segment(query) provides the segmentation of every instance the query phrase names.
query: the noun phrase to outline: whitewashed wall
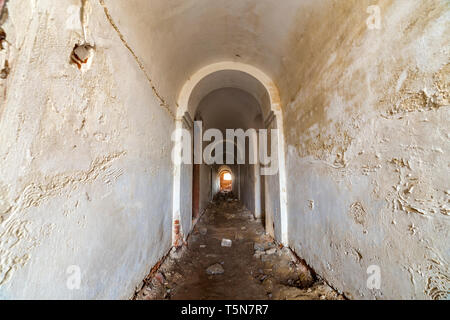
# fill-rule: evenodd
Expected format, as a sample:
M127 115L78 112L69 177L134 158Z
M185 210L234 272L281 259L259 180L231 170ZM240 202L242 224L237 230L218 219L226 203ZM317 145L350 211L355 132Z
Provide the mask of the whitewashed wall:
M79 16L80 1L71 0L45 1L12 1L8 3L9 17L3 26L10 44L8 57L11 70L6 80L0 80L0 91L5 94L0 102L0 299L38 299L45 298L80 299L129 298L153 265L167 252L171 245L171 228L172 166L170 158L171 142L169 137L173 127L173 118L155 95L144 72L121 40L97 1L92 1L88 39L96 44L95 56L91 69L82 74L77 68L69 64L71 52L75 44L83 41ZM65 273L71 265L78 266L82 274L79 290L69 290L66 283L72 274Z

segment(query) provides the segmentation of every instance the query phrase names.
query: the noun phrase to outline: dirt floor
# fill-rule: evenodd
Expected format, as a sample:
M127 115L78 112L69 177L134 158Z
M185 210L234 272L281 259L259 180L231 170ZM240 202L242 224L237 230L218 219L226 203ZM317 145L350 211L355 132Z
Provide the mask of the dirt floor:
M188 245L172 252L161 264L156 271L156 267L144 281L142 289L136 293L134 299L141 300L163 299L192 300L215 300L219 299L230 300L242 299L257 300L279 299L300 300L309 300L313 299L332 300L344 298L318 278L313 272L287 248L283 248L275 243L272 238L266 235L261 221L254 219L253 214L230 194L219 194L198 222L188 241Z

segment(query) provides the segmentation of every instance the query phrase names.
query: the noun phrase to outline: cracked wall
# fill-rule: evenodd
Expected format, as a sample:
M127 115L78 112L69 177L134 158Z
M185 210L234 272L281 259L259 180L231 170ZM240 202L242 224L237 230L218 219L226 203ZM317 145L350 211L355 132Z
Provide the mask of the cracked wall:
M309 62L297 65L295 81L282 88L286 105L284 116L286 127L289 220L289 237L291 246L321 275L350 298L361 299L417 298L430 299L448 299L450 290L449 249L449 187L448 178L450 145L449 140L449 31L450 11L448 1L378 1L381 12L381 29L367 28L365 12L371 1L343 1L331 6L308 7L312 13L307 21L301 20L291 34L293 46L287 59ZM378 265L381 271L381 289L369 289L365 283L369 276L366 271L370 265Z
M172 194L171 135L178 94L184 83L199 69L214 62L235 61L258 67L273 78L281 93L287 154L289 243L318 273L351 298L421 298L440 299L448 297L449 270L448 223L449 204L448 163L449 4L444 0L353 0L283 0L283 4L270 0L203 1L199 0L145 1L82 0L0 1L5 4L0 19L0 298L126 298L171 245ZM79 69L70 63L75 45L92 44L94 57L89 67ZM380 265L382 289L373 291L366 286L368 265ZM69 265L80 265L82 283L79 290L69 290L66 284ZM381 12L381 29L369 29L367 7L378 4ZM277 213L278 196L267 192L275 222L280 219ZM272 234L281 234L279 223L271 224ZM182 193L184 204L191 201L190 193ZM277 177L268 178L264 184L275 185ZM188 171L182 183L190 184Z
M168 138L174 126L173 117L163 104L149 77L117 28L111 25L112 17L106 14L102 2L66 0L62 1L7 1L7 15L0 26L4 36L0 53L1 62L8 61L9 72L0 81L0 299L26 298L98 299L131 297L136 287L156 262L167 252L171 245L171 219L172 167L170 158L171 142ZM95 45L95 58L89 69L82 72L69 61L74 45L84 43ZM69 266L79 266L81 281L79 288L72 289L66 283L71 276Z

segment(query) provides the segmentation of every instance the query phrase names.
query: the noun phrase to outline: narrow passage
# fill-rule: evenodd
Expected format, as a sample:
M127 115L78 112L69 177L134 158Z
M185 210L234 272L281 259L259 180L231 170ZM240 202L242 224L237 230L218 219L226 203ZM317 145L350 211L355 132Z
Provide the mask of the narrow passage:
M323 299L343 299L343 297L318 278L314 273L287 248L283 248L275 243L264 231L262 222L253 218L252 214L230 193L219 193L200 219L189 238L187 246L172 252L162 263L158 270L151 273L134 297L139 300L166 299L188 300L245 299L296 299L300 300Z

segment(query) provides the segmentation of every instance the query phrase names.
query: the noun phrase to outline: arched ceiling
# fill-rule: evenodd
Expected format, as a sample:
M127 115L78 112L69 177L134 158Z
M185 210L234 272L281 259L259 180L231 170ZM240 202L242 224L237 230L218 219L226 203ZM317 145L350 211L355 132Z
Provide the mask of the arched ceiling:
M231 129L240 128L245 130L249 128L261 128L263 124L262 113L258 101L249 93L240 89L234 88L221 88L210 93L201 101L197 110L196 117L202 119L206 128L215 128L220 130L225 133L225 129Z
M253 108L255 100L259 106L258 108L266 118L270 111L270 99L267 91L263 84L249 74L240 71L226 70L212 73L201 80L195 87L190 96L188 106L188 110L191 115L195 115L201 101L212 92L222 88L233 88L242 90L252 95L254 99L251 98L237 90L227 90L232 95L229 97L222 97L225 102L216 101L213 104L221 103L223 107L224 102L230 104L236 103L240 107L245 108L245 103L249 104L249 113L254 112ZM237 97L242 97L245 101L236 101ZM223 96L219 93L226 91L220 91L213 96ZM213 97L207 99L208 103L212 103ZM238 114L245 110L237 109ZM204 104L203 105L203 112L205 111Z
M290 77L296 76L298 65L302 63L301 59L291 57L296 55L291 45L301 40L301 24L311 16L312 8L319 10L325 4L331 10L335 1L313 0L283 0L282 6L278 0L229 0L225 1L213 0L130 0L124 1L104 0L107 9L127 43L142 61L160 94L172 108L176 109L177 95L185 82L198 70L207 65L223 61L234 61L249 64L268 74L283 93L283 88L289 86L294 91L298 89L295 83L291 84Z

